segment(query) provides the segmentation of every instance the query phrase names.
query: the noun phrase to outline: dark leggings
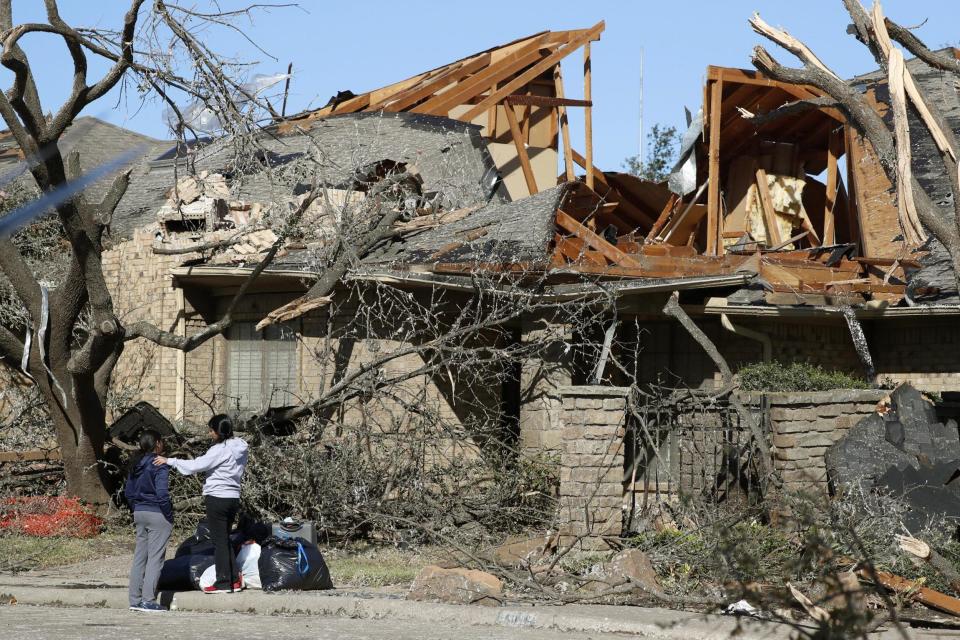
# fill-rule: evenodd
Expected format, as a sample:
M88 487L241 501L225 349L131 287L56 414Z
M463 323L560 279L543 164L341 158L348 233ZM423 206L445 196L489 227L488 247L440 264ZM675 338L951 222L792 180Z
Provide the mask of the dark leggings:
M211 536L215 546L216 588L230 590L239 578L233 551L229 538L230 531L238 510L239 504L239 498L222 498L204 495L207 519Z

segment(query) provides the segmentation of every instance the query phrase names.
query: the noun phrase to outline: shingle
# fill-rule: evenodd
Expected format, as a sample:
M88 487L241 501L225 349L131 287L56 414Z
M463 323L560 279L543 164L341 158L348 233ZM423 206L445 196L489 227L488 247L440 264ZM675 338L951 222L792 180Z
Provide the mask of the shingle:
M451 263L471 263L480 262L502 264L531 263L544 264L549 260L548 245L555 231L555 219L556 211L570 186L566 183L519 200L506 203L492 203L457 221L427 230L402 242L391 243L386 250L366 257L364 264L393 265L428 264L438 262ZM469 240L471 234L483 232L482 236Z
M236 199L254 202L275 202L307 189L312 176L301 171L305 164L293 161L313 153L322 159L321 183L338 188L350 183L361 169L385 160L405 163L420 174L425 192L435 192L441 195L440 205L447 210L487 203L490 199L496 171L477 126L447 118L406 113L388 114L364 113L337 116L318 121L308 130L281 137L264 137L260 142L271 155L275 172L252 172L234 179L231 188ZM143 162L132 177L130 187L115 216L114 231L121 236L127 236L136 228L154 221L156 212L163 204L174 181L172 162ZM228 141L219 141L199 152L195 164L197 171L222 172L232 165L234 150Z

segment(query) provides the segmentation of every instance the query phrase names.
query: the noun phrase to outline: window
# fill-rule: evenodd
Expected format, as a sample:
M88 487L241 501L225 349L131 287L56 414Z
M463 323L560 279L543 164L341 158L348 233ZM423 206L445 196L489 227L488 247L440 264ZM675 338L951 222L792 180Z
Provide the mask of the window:
M295 394L297 388L297 344L293 329L285 325L270 325L262 331L256 331L254 322L237 322L230 327L227 334L227 380L228 408L233 409L260 411L272 407L286 406L298 403Z

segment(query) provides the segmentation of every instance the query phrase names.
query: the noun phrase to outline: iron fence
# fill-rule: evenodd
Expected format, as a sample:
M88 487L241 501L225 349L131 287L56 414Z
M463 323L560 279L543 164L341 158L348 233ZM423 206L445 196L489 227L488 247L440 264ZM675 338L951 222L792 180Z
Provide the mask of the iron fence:
M637 394L627 417L625 448L624 490L626 506L625 523L627 530L632 530L650 509L659 505L689 499L715 503L741 501L754 502L762 498L763 491L757 466L757 449L747 425L741 423L740 414L726 402L702 402L695 400L667 403L656 397ZM769 432L768 414L765 398L761 397L759 403L748 408L765 433Z

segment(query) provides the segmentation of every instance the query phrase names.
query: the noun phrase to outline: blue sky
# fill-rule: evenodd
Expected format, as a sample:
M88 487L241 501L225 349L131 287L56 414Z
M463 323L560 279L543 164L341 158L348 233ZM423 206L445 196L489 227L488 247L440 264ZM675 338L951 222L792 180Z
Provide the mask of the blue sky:
M228 30L211 31L203 36L210 47L225 54L258 63L250 72L270 74L284 71L288 62L295 64L288 113L321 105L340 88L359 92L378 87L469 54L538 31L589 27L603 18L607 26L600 42L593 44L594 147L596 165L606 169L619 169L624 158L637 152L639 141L639 103L640 51L644 50L644 129L658 123L682 127L684 105L695 111L702 100L703 73L708 64L748 68L751 48L761 40L746 23L755 9L771 24L783 27L807 43L826 63L844 77L870 70L873 62L865 48L844 32L848 21L840 0L808 0L802 3L782 0L587 1L489 0L478 2L411 0L368 0L356 3L303 0L298 8L280 8L258 13L244 28L275 60L262 54ZM886 0L885 13L905 25L927 22L916 32L933 48L960 42L960 4L955 0ZM65 48L54 36L33 34L23 44L39 76L40 91L47 110L56 108L69 89L71 67ZM142 103L136 95L122 97L115 92L84 112L156 137L168 137L159 102ZM127 0L60 0L62 17L74 25L118 28ZM13 0L16 21L42 20L42 3L37 0ZM577 54L564 65L568 97L578 97L581 57ZM224 8L244 6L248 2L220 0ZM792 62L790 55L770 49L783 62ZM574 140L583 140L580 127L573 123ZM185 0L188 5L205 6L204 0ZM1 80L9 87L8 72ZM91 79L100 67L91 67Z

